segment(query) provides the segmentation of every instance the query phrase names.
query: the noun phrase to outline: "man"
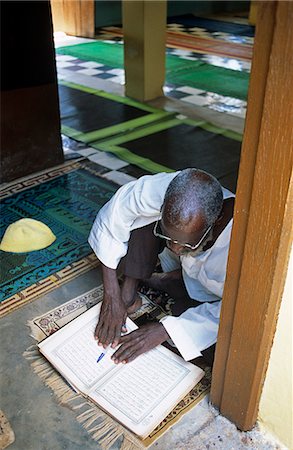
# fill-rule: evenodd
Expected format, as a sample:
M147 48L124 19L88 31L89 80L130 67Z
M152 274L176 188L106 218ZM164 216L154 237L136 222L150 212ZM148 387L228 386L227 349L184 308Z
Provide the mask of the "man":
M99 321L94 332L99 345L116 347L121 344L112 357L115 363L126 363L170 338L186 361L200 356L202 351L216 342L221 304L232 224L234 195L220 185L214 177L201 170L193 169L187 169L174 173L162 173L155 175L142 177L121 187L112 198L99 212L90 234L89 242L102 264L104 295ZM140 280L145 280L149 285L172 293L172 286L182 287L194 301L195 307L190 308L178 317L170 316L164 318L158 323L151 323L121 337L127 314L138 308L137 288ZM153 274L158 254L164 274ZM118 283L117 268L123 273L124 279L122 286ZM162 242L166 246L162 252Z

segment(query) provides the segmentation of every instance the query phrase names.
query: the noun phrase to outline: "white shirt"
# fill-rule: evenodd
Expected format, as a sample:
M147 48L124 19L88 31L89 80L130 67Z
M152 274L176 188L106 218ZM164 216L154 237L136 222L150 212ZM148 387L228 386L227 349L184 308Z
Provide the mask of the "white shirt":
M159 256L164 271L169 271L181 266L184 282L190 297L204 303L196 307L189 309L178 317L168 316L162 319L161 322L185 360L189 360L201 355L201 351L207 348L216 342L217 337L222 295L225 279L228 254L232 224L231 220L211 248L195 256L183 256L179 258L167 249ZM131 231L157 221L161 216L160 211L168 185L179 172L174 172L144 176L121 187L107 204L102 207L96 218L89 236L89 243L100 261L109 268L116 269L122 257L127 253L128 243ZM231 192L223 188L224 198L235 197Z

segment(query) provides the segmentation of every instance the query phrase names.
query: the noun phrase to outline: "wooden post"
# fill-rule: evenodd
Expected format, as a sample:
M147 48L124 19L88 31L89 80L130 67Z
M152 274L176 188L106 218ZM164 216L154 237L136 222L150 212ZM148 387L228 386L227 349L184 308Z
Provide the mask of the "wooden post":
M94 37L95 33L95 9L94 0L51 0L52 13L53 21L54 31L62 31L69 35L88 37Z
M221 413L233 421L242 430L250 430L256 420L261 392L267 367L286 275L292 234L292 188L293 130L292 124L293 110L293 54L292 50L293 34L292 24L293 18L293 2L272 2L268 1L258 3L257 29L249 91L248 107L236 197L234 219L223 302L211 393L211 401L220 408Z
M166 32L166 0L155 1L143 0L134 1L128 0L123 0L123 6L124 56L126 83L126 95L140 101L150 100L163 95L163 88L165 77L165 54Z

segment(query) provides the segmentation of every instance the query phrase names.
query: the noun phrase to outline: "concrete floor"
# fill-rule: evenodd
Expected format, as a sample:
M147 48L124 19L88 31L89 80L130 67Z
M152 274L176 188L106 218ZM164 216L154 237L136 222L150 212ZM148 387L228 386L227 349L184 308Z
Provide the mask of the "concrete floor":
M15 435L15 442L8 447L12 450L23 450L100 449L99 445L95 442L75 419L75 413L67 406L59 406L53 393L33 372L28 361L23 356L23 352L35 342L29 335L28 321L89 290L101 283L101 275L99 269L95 269L73 280L3 318L0 323L1 351L0 355L1 387L1 408L9 421ZM236 427L209 405L209 400L206 396L200 403L187 414L158 441L151 448L160 450L219 449L227 450L262 449L268 450L285 448L279 445L271 438L257 428L251 432L244 433L237 431ZM219 126L227 125L227 118L224 114L198 107L190 106L174 99L162 98L151 103L155 106L177 111L192 118L203 118ZM244 120L229 116L229 128L238 132L243 132ZM98 88L122 94L123 87L105 80ZM60 75L69 81L80 82L78 78L70 79L73 75L64 69ZM119 442L112 450L120 447Z
M101 275L99 269L95 269L84 274L3 318L0 325L1 353L0 357L1 387L1 408L9 421L15 435L15 442L8 447L12 450L58 450L65 449L76 450L85 448L98 450L99 446L89 435L76 420L75 415L69 406L59 405L54 394L31 369L30 364L23 356L23 352L36 341L30 336L27 321L93 288L101 283ZM258 449L270 450L283 448L264 433L257 429L248 433L239 432L234 425L220 415L214 408L209 405L208 395L150 448L159 450L174 449L194 449L198 450L211 448L227 450ZM121 445L117 444L112 450L119 449Z

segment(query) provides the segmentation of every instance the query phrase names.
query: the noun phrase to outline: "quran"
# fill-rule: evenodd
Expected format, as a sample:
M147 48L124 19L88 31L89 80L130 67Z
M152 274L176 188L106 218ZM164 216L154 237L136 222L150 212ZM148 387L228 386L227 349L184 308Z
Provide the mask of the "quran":
M146 438L172 410L193 387L200 381L204 374L202 370L194 365L185 361L179 356L161 345L138 357L132 362L125 364L115 364L110 358L116 350L108 347L106 351L98 345L94 337L94 331L98 320L101 304L97 304L40 343L39 350L76 391L95 403L108 414L142 439ZM126 325L128 333L138 327L127 317ZM102 352L105 356L100 358Z

